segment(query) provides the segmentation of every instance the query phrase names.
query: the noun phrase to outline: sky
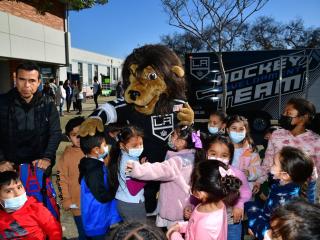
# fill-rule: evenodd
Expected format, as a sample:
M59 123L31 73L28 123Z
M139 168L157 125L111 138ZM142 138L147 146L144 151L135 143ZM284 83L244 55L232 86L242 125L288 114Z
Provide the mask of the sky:
M90 9L83 10L78 12L72 10L69 14L69 30L71 33L71 46L74 47L114 57L124 58L131 53L134 48L147 44L160 42L160 36L180 31L179 29L168 25L168 16L164 11L160 0L110 0L106 5L97 5ZM298 17L301 17L307 27L320 27L320 0L270 0L264 8L247 20L252 22L257 17L263 15L272 17L277 21L285 23Z

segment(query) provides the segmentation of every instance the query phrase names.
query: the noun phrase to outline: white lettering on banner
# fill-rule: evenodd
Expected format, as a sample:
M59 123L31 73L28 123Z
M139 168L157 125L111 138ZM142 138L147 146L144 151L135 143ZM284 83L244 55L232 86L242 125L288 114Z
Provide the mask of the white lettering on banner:
M237 90L236 91L235 95L234 104L235 104L243 102L249 101L251 100L252 90L252 86L244 88Z
M272 91L273 83L272 81L264 83L263 83L256 86L254 97L254 99L264 99L264 98L272 95Z
M244 78L248 78L256 76L256 74L253 70L257 69L258 66L251 66L253 67L246 68L245 71ZM252 74L251 72L252 70Z

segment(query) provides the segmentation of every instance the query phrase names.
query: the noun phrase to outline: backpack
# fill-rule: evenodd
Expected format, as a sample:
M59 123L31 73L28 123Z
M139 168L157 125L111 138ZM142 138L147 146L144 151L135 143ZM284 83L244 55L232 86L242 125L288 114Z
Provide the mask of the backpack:
M102 89L100 84L98 84L97 95L101 95L102 93Z
M59 207L56 201L56 193L54 189L53 185L49 177L47 177L43 170L31 164L21 164L19 169L21 182L25 188L27 195L35 197L38 201L43 203L46 208L52 213L55 218L59 221L60 216Z

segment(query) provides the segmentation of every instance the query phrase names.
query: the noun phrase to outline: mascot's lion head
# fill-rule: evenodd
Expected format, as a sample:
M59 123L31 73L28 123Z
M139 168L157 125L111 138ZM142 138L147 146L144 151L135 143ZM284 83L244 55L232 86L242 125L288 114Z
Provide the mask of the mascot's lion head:
M125 90L124 98L127 103L133 104L137 112L149 115L154 113L157 114L163 114L172 112L172 106L173 99L186 99L185 92L186 88L185 86L184 71L180 60L174 52L167 47L162 45L145 45L145 46L135 49L125 60L122 72L123 82Z

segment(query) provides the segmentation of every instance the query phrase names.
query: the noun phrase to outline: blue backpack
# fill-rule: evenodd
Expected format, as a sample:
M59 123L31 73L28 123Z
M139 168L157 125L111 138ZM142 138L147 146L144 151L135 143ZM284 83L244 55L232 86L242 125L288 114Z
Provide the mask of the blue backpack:
M42 202L47 209L52 213L55 218L59 221L60 216L59 207L56 201L56 193L50 178L45 175L43 170L31 164L20 164L20 178L28 196L32 196L36 198L40 202Z

